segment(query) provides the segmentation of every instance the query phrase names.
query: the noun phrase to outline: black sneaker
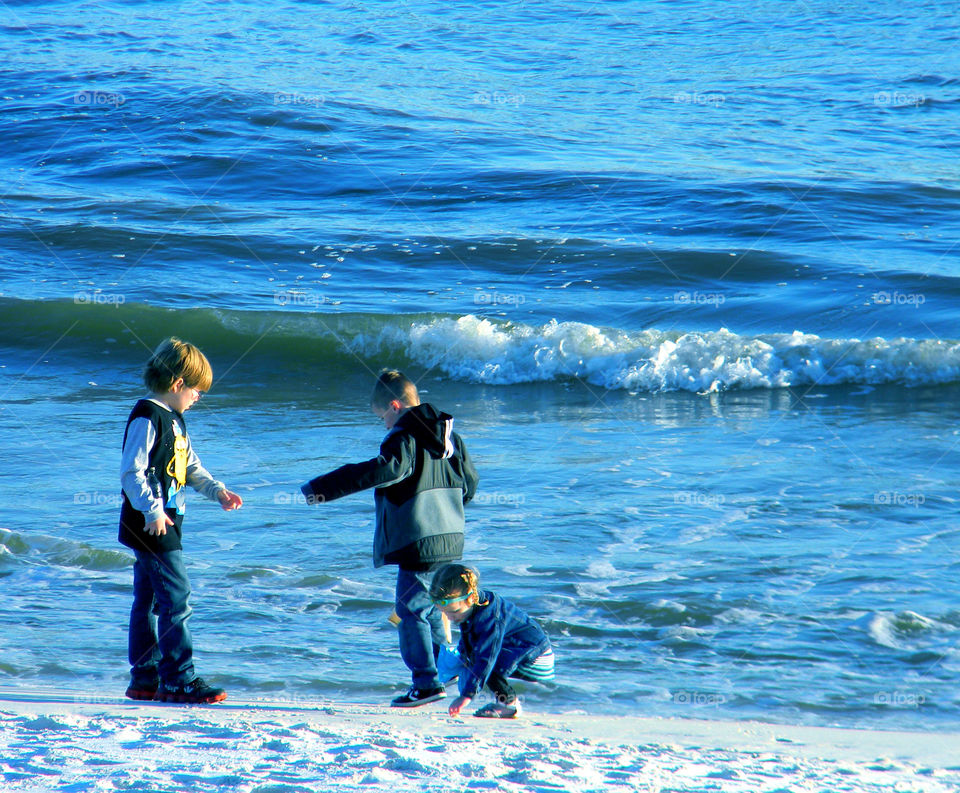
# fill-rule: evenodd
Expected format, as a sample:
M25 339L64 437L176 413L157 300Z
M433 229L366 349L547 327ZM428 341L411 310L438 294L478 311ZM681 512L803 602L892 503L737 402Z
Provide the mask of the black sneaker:
M211 687L198 677L189 683L179 686L171 686L161 683L156 695L156 701L190 704L203 703L211 704L225 700L228 696L223 689Z
M131 682L125 692L126 697L134 700L143 701L151 701L155 699L160 681L154 681L149 683L137 682Z
M445 689L441 686L423 689L411 688L406 694L395 698L391 701L391 706L396 707L415 707L439 700L446 696Z

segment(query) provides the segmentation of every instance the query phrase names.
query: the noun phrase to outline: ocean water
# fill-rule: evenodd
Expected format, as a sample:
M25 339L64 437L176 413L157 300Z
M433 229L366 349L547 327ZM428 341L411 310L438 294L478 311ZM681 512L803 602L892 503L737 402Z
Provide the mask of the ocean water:
M545 624L559 655L557 686L524 688L529 708L941 730L960 728L957 488L960 403L959 51L953 10L944 3L487 2L455 7L414 2L8 3L0 10L2 145L0 156L0 683L111 694L123 691L132 557L116 541L119 448L144 361L159 340L174 333L201 345L213 363L216 384L186 418L205 465L246 499L232 515L194 497L188 505L184 542L193 582L198 670L244 697L385 701L407 681L390 624L393 572L371 569L372 496L362 493L316 509L301 503L299 484L323 471L374 455L383 430L366 405L374 372L398 365L419 380L425 398L453 413L481 472L481 490L468 511L467 559L480 568L484 584L516 600Z

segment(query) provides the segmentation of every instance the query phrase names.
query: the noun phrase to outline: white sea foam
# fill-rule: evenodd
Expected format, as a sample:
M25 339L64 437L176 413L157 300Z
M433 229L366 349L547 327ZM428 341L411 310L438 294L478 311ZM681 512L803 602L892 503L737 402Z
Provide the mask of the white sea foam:
M877 644L893 649L909 649L914 648L918 641L929 635L931 631L945 628L943 624L924 616L911 611L905 611L898 614L883 612L869 615L866 619L866 625L869 635Z
M724 329L707 332L623 331L574 322L551 321L541 326L497 322L471 315L454 318L440 318L412 324L407 331L396 326L382 330L379 339L363 338L363 347L403 345L408 354L423 366L436 367L457 379L490 384L508 384L576 378L604 388L649 392L683 390L695 392L850 383L943 383L960 379L960 342L912 339L830 339L800 332L743 336Z

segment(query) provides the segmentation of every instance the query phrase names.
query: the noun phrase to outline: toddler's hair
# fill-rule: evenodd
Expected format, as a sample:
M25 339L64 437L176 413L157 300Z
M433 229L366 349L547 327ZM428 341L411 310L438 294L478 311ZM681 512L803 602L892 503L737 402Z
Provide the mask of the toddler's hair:
M479 575L476 569L457 563L451 563L442 567L435 572L430 587L429 595L434 601L460 594L468 594L477 590L479 582Z
M209 390L213 379L212 369L208 360L196 346L172 336L162 342L156 349L146 365L143 375L144 384L152 393L166 393L178 379L183 378L185 386L203 391Z
M374 387L371 397L371 406L380 409L387 409L391 402L395 400L405 407L412 407L419 404L419 395L416 385L408 378L397 370L384 369L379 375Z

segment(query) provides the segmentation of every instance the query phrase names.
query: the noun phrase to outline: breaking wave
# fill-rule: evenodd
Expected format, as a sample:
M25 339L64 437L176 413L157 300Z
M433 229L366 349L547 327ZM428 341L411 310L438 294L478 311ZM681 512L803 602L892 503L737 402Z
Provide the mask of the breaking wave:
M601 388L643 392L687 391L705 393L736 389L768 389L845 384L942 384L960 380L960 341L905 338L828 338L802 332L742 335L726 330L628 330L554 319L542 325L517 323L475 315L339 313L298 310L251 311L205 308L162 308L140 304L106 305L60 301L0 300L0 336L10 344L56 344L82 354L101 357L110 345L117 350L125 337L135 353L143 357L144 344L134 344L134 338L160 340L173 328L222 360L262 359L263 369L283 378L286 364L309 362L331 371L369 370L384 363L429 368L455 380L493 385L579 380Z

